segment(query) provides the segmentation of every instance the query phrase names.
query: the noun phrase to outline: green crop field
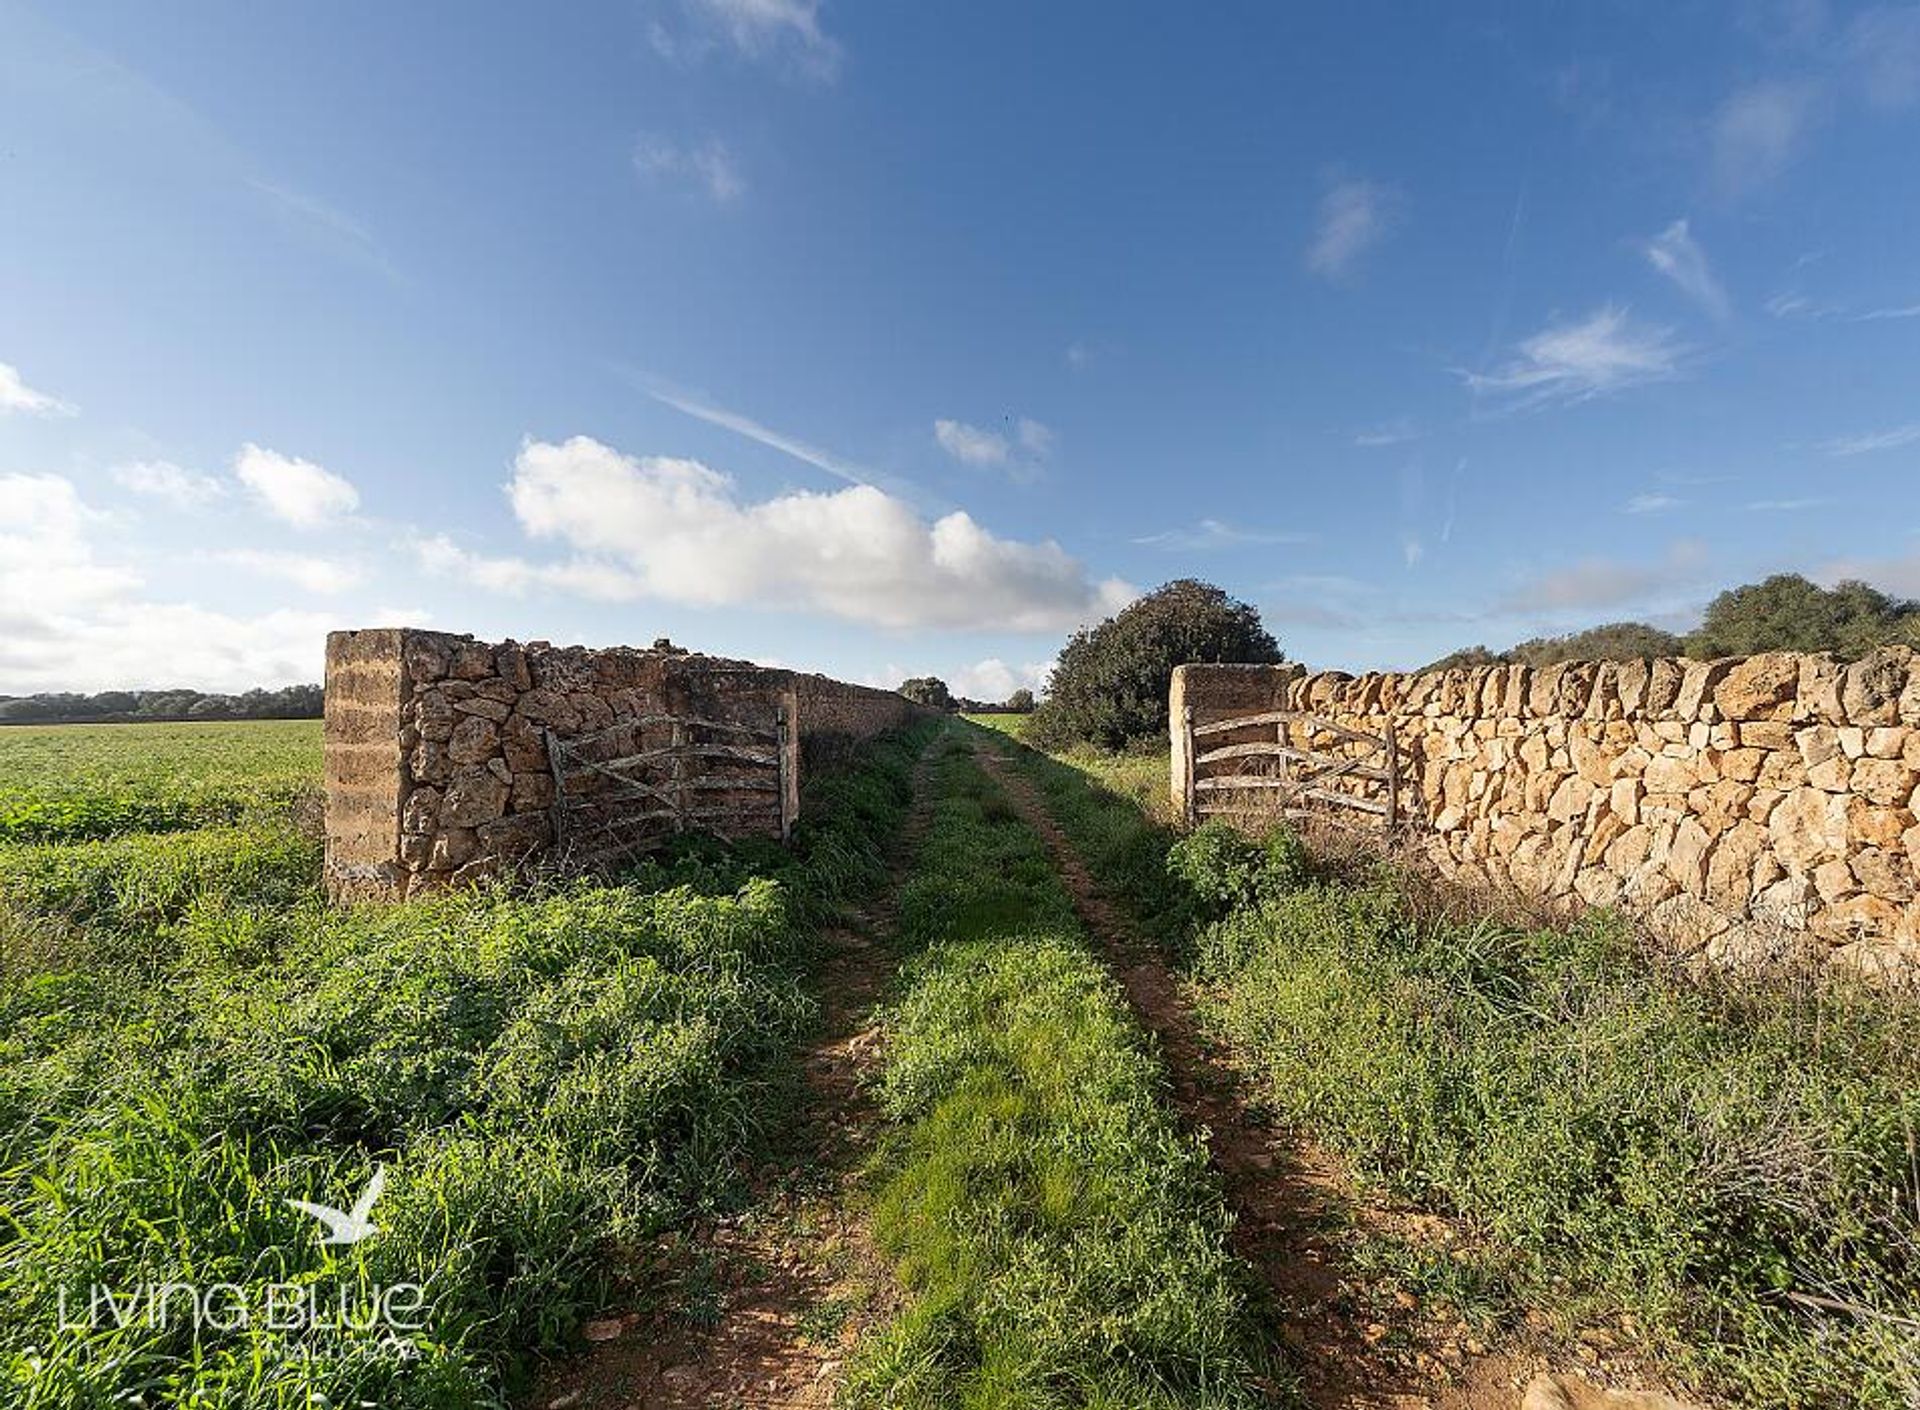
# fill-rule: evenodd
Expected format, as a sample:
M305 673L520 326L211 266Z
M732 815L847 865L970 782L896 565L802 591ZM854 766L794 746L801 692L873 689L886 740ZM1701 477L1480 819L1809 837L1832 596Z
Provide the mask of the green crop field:
M319 788L321 768L321 734L318 720L76 726L18 726L0 729L0 841L96 838L131 832L169 831L234 820L250 812L280 809Z
M502 1404L540 1355L567 1347L617 1276L693 1215L733 1199L741 1163L776 1117L788 1086L780 1065L814 1008L796 984L820 921L883 874L879 848L905 808L906 746L881 747L862 770L817 782L796 849L689 847L607 886L582 882L468 894L398 908L334 909L324 904L312 795L319 769L319 728L303 722L14 730L0 734L8 841L0 844L0 1402L12 1407L377 1405L469 1407ZM378 1177L377 1238L329 1246L293 1198L344 1210Z

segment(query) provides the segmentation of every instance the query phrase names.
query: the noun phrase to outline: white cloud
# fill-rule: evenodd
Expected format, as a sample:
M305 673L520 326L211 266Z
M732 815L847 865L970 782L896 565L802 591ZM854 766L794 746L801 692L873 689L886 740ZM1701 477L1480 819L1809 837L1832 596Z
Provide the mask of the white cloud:
M162 500L181 510L200 509L225 495L227 489L218 479L166 461L141 461L115 467L111 474L117 483L134 493Z
M1685 501L1665 493L1646 493L1632 496L1624 507L1624 512L1637 515L1661 513L1683 506Z
M744 501L730 478L692 459L626 456L588 437L575 437L561 444L531 441L521 449L507 490L515 515L529 534L570 547L575 561L554 565L468 556L446 541L429 541L423 562L506 591L543 587L615 597L646 597L699 605L742 605L813 610L879 626L1054 631L1112 612L1134 596L1119 580L1093 581L1082 564L1054 543L999 539L958 510L929 523L902 500L870 485L830 492L789 492L761 502Z
M1310 541L1313 535L1301 532L1248 529L1216 518L1203 518L1193 526L1167 530L1133 539L1134 544L1178 551L1200 551L1250 545L1297 544Z
M944 677L955 695L991 703L1002 703L1017 689L1025 688L1039 695L1051 673L1054 663L1046 662L1011 665L996 657L958 668Z
M1077 340L1069 344L1064 355L1068 367L1075 371L1083 371L1093 360L1093 350L1083 341Z
M254 618L235 617L189 604L132 601L141 579L132 570L98 560L89 533L103 517L85 506L72 483L56 475L0 475L0 689L13 694L45 690L185 686L224 690L320 679L325 631L350 623L317 614L281 611Z
M1471 390L1508 397L1514 410L1548 404L1578 402L1643 384L1672 380L1682 375L1686 349L1676 341L1670 328L1635 323L1624 308L1607 304L1577 323L1553 324L1520 343L1515 357L1494 373L1461 373Z
M1395 189L1370 181L1360 179L1341 181L1324 194L1318 209L1316 232L1304 256L1308 270L1324 278L1338 280L1350 274L1360 257L1383 240L1397 221L1402 201Z
M1828 455L1836 457L1849 457L1902 447L1920 441L1920 423L1914 423L1884 430L1835 438L1823 443L1821 447Z
M1866 581L1888 593L1905 598L1920 598L1920 551L1900 557L1872 559L1842 558L1826 564L1809 575L1824 585L1831 586L1846 580Z
M339 560L307 555L246 549L220 551L215 557L218 561L291 583L310 593L328 595L340 593L358 584L363 576L358 566Z
M1005 437L956 420L940 419L934 422L935 438L949 455L964 464L975 466L1004 466L1011 454L1011 446Z
M712 47L711 35L717 35L741 55L752 59L775 58L789 61L803 76L827 83L836 78L842 57L841 45L824 31L819 21L820 0L682 0L694 33L678 32L657 22L650 31L655 49L669 59L696 58Z
M695 145L682 145L662 136L644 134L636 139L632 158L635 169L646 179L657 184L695 190L718 204L730 204L740 199L746 192L745 180L729 148L717 138L709 138Z
M234 456L233 467L235 475L269 513L300 529L323 527L353 512L360 503L358 491L348 480L314 463L247 443Z
M1745 509L1750 512L1771 513L1792 513L1823 506L1829 502L1823 498L1811 498L1763 499L1750 502L1745 505Z
M1730 312L1730 304L1725 290L1713 273L1703 250L1691 234L1688 220L1683 218L1675 221L1644 246L1644 253L1655 269L1669 279L1685 294L1715 317L1724 319Z
M75 416L79 409L69 402L27 386L18 370L10 364L0 363L0 415L15 413L53 417Z
M1920 318L1920 304L1913 304L1876 308L1857 315L1855 321L1864 322Z
M997 468L1007 471L1019 479L1029 478L1037 472L1037 462L1044 460L1051 454L1055 438L1049 427L1029 417L1020 417L1016 423L1011 437L952 419L937 419L934 424L935 439L950 457L963 464L977 468ZM1017 453L1024 452L1025 460Z
M138 585L139 577L129 570L97 563L89 538L89 526L100 517L85 505L72 482L58 475L0 474L0 625L0 638L17 629L16 623L83 609L115 597Z
M1736 192L1751 189L1776 177L1798 156L1818 112L1820 91L1813 83L1793 81L1771 81L1753 85L1729 96L1716 111L1710 125L1710 144L1715 178L1724 189Z
M432 575L458 578L490 591L519 595L538 590L549 590L606 602L630 601L649 595L646 579L605 560L583 559L558 563L537 563L518 556L488 556L463 549L445 534L417 540L413 545L420 567Z

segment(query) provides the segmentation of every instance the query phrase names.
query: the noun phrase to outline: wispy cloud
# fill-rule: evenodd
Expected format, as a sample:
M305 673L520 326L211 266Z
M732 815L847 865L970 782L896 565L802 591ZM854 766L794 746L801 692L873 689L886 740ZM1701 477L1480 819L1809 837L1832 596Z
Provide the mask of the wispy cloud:
M226 495L226 486L215 477L190 470L168 461L141 461L118 466L112 472L115 482L134 493L162 500L179 509L186 510L201 508Z
M934 424L935 439L946 453L960 463L977 468L996 468L1025 479L1038 471L1038 463L1051 455L1055 435L1049 427L1029 417L1020 417L1006 434L952 419L937 419Z
M1871 105L1886 110L1899 110L1920 101L1920 8L1912 5L1882 5L1868 8L1856 16L1849 26L1845 42L1848 57L1859 76L1860 89Z
M1920 318L1920 304L1910 304L1872 309L1855 316L1855 321L1864 322Z
M325 201L284 184L254 179L247 183L285 225L337 257L371 268L398 285L405 283L368 225Z
M1802 151L1808 133L1819 114L1820 88L1810 81L1778 80L1755 84L1731 94L1717 109L1710 123L1709 138L1714 176L1723 190L1738 193L1766 183L1784 171Z
M1849 436L1838 437L1822 443L1821 448L1828 456L1849 457L1898 448L1920 441L1920 422L1902 426Z
M76 415L79 409L71 403L26 385L17 369L11 365L0 362L0 415L15 413L51 417L64 417Z
M655 49L670 60L699 58L721 42L745 58L783 62L804 77L821 82L832 82L838 75L843 55L841 45L825 32L820 22L821 0L682 0L683 24L675 26L656 20L649 33Z
M1406 418L1398 418L1357 432L1353 437L1355 447L1372 448L1393 446L1417 439L1421 434Z
M1730 314L1730 303L1724 288L1714 274L1703 250L1691 233L1688 220L1683 218L1675 221L1642 247L1647 259L1657 271L1669 279L1687 296L1716 318L1723 319Z
M1705 545L1692 539L1673 543L1663 559L1653 562L1633 562L1597 556L1551 570L1525 581L1501 598L1497 609L1519 614L1559 610L1584 610L1620 606L1689 583L1698 576L1709 555Z
M1384 239L1398 221L1405 201L1395 188L1364 179L1341 180L1323 195L1318 209L1316 231L1304 257L1308 270L1328 280L1340 280L1351 274L1360 258Z
M684 145L657 134L643 134L636 139L632 157L635 169L644 179L656 185L693 191L723 205L737 202L746 193L746 182L729 148L717 138L710 137L694 145Z
M340 593L358 584L363 575L357 566L340 560L307 555L247 549L224 550L216 555L217 561L290 583L314 595L330 595Z
M868 485L880 483L883 477L868 469L797 438L775 430L747 416L712 404L671 388L653 383L644 378L636 378L647 396L684 414L730 431L782 453L851 484Z
M1623 512L1636 515L1656 514L1670 511L1683 506L1687 501L1665 493L1643 493L1631 497L1623 508Z
M1824 506L1830 502L1824 498L1811 497L1805 498L1763 499L1749 502L1744 507L1748 512L1765 513L1793 513Z
M1206 518L1191 527L1173 529L1132 539L1135 544L1174 551L1203 551L1244 546L1310 543L1314 536L1310 533L1246 528L1218 519Z
M1507 398L1509 409L1526 409L1549 404L1577 402L1646 384L1673 380L1683 375L1687 350L1665 326L1635 323L1623 307L1608 304L1578 322L1553 324L1520 343L1515 357L1492 373L1459 373L1472 391Z

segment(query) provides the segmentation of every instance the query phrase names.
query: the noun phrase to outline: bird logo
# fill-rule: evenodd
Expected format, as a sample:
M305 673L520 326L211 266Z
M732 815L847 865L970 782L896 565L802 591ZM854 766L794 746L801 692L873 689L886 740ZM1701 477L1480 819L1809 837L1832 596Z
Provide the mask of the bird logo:
M328 1228L328 1234L320 1241L324 1245L352 1246L377 1232L377 1226L368 1219L372 1209L383 1192L386 1175L385 1166L377 1166L367 1186L350 1210L345 1212L330 1206L291 1199L286 1201L291 1207L318 1220Z

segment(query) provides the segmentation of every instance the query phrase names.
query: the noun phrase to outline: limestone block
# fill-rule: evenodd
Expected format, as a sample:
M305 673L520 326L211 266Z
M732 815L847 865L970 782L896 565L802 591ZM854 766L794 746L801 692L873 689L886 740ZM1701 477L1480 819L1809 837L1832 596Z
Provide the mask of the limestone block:
M1835 724L1845 722L1840 693L1842 666L1828 655L1807 655L1800 659L1800 679L1796 695L1795 720Z
M1736 726L1740 746L1770 750L1789 749L1795 746L1796 738L1795 729L1791 723L1783 721L1745 721Z
M470 681L478 680L494 674L494 654L491 646L477 642L462 642L455 648L448 674L458 679Z
M1852 725L1892 725L1899 721L1899 702L1908 685L1912 652L1908 647L1882 647L1845 668L1839 693L1844 717Z
M1836 755L1807 769L1807 781L1813 787L1837 794L1843 794L1849 791L1851 783L1852 766L1843 754Z
M522 813L550 807L555 800L555 790L551 775L544 770L537 772L517 772L513 775L509 811L513 813Z
M1723 718L1740 721L1781 720L1790 718L1798 687L1800 668L1798 656L1790 653L1770 653L1746 658L1733 664L1713 691L1713 698Z
M1610 809L1630 827L1639 821L1640 801L1645 792L1645 787L1642 781L1636 778L1621 778L1612 782L1610 789Z
M509 784L484 766L465 765L454 771L442 801L441 822L445 827L474 827L503 815L509 794Z
M434 839L428 869L434 871L453 871L464 865L476 855L479 845L478 836L469 826L447 828Z
M1762 789L1791 790L1806 786L1809 780L1807 766L1796 750L1778 750L1766 754L1757 783Z
M514 772L548 769L548 762L544 742L538 729L523 716L516 713L508 718L501 730L501 745L506 762Z
M515 695L532 688L533 683L524 648L511 640L497 647L495 665L500 679L512 689Z
M1913 822L1913 816L1904 808L1876 805L1856 793L1847 799L1848 834L1851 845L1866 847L1892 847L1898 845L1903 834Z
M1548 817L1555 822L1565 822L1584 814L1595 793L1594 785L1575 773L1565 777L1552 794L1547 809Z
M1706 896L1711 904L1732 911L1743 911L1752 898L1755 866L1768 849L1768 838L1765 830L1752 822L1742 821L1729 830L1714 847L1706 876Z
M442 795L439 789L431 786L421 786L413 789L408 795L402 817L402 830L407 833L431 834L437 828Z
M1693 661L1686 664L1680 688L1673 707L1675 713L1682 721L1693 722L1704 717L1703 707L1710 702L1713 692L1730 671L1734 663L1730 660Z
M418 633L405 633L404 655L407 674L417 685L437 681L449 675L450 653L443 641L432 636Z
M1823 863L1843 857L1847 847L1846 799L1810 786L1789 792L1773 811L1767 823L1774 854L1792 873L1807 874Z
M451 766L444 743L424 738L412 751L409 757L409 770L414 782L438 785L446 783L450 776Z
M1701 823L1690 817L1680 823L1668 854L1666 864L1668 873L1687 894L1697 895L1704 892L1709 856L1714 846L1714 838Z
M1715 771L1723 778L1748 783L1756 782L1759 778L1766 758L1766 752L1757 748L1735 748L1722 751L1715 751L1711 758Z
M413 722L422 739L445 742L453 732L455 714L452 703L440 689L433 689L416 697L413 703Z
M1697 772L1687 761L1662 755L1651 760L1645 772L1644 782L1648 793L1667 793L1684 794L1691 790L1697 781Z
M1685 673L1685 664L1673 658L1655 658L1649 665L1649 678L1644 709L1650 716L1660 716L1672 710L1680 693Z
M1913 899L1916 891L1913 871L1903 850L1890 851L1877 847L1868 847L1856 853L1848 864L1861 887L1872 895L1903 904Z
M448 758L454 763L462 765L481 763L494 755L500 744L500 728L493 720L480 716L464 716L454 729L447 745Z
M1916 784L1916 774L1902 760L1864 758L1852 766L1850 783L1852 791L1866 798L1871 802L1885 806L1904 804L1913 792Z
M1843 859L1835 859L1821 864L1814 869L1812 875L1816 889L1824 902L1832 904L1861 890L1849 863Z
M1866 752L1869 756L1878 759L1893 759L1902 757L1913 732L1901 726L1876 726L1867 733Z

